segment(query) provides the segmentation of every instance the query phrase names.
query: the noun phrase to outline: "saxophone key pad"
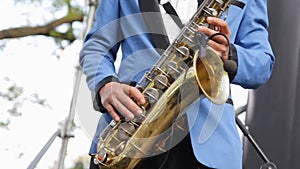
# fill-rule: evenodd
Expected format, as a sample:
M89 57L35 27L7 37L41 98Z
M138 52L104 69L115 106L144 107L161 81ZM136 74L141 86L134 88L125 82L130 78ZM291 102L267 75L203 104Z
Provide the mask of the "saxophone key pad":
M159 75L155 78L154 83L154 87L161 90L165 89L168 85L168 78L164 75Z
M159 98L159 93L157 89L153 88L150 88L146 90L145 95L145 96L147 100L150 104L151 105L155 104Z

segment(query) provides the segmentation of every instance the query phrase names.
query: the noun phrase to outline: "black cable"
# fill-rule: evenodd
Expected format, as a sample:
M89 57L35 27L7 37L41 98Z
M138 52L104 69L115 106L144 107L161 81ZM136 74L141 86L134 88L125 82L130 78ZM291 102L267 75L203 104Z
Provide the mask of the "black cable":
M220 36L222 36L226 39L228 46L229 49L228 52L229 59L231 55L230 43L229 38L226 36L227 35L221 32L218 32L213 34L207 38L207 42L216 36L222 35Z

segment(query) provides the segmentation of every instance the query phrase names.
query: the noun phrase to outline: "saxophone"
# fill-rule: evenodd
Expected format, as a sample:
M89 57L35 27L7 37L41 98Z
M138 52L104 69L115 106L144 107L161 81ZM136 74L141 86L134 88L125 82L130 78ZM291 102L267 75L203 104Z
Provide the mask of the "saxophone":
M204 0L192 18L183 28L181 32L174 41L163 53L151 70L146 73L136 86L142 93L146 99L146 103L139 106L145 111L140 115L136 116L133 120L129 121L124 118L117 122L112 120L99 137L95 159L101 169L121 169L126 168L131 169L135 167L140 161L143 158L155 155L165 152L171 148L167 143L172 134L173 129L184 130L181 125L179 118L188 107L195 102L205 97L215 104L223 104L227 100L229 93L229 79L227 73L223 68L223 62L213 49L206 44L207 38L204 34L198 32L198 27L201 25L209 26L206 22L206 16L220 17L223 12L227 10L231 0Z

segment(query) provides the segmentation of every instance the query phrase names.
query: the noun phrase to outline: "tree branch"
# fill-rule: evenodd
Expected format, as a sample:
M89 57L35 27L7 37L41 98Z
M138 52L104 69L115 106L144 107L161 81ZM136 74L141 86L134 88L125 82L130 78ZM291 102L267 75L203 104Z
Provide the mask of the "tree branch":
M60 33L55 31L56 30L54 29L60 25L67 23L71 23L75 21L82 21L84 16L83 14L78 14L76 15L68 15L64 17L57 20L51 22L45 25L41 26L32 27L30 26L26 26L17 28L13 28L2 30L0 32L0 40L2 39L13 38L17 38L29 36L34 35L41 35L50 36L56 38L60 38L72 41L74 40L74 36L70 36L69 32L64 33ZM53 32L57 32L54 35Z

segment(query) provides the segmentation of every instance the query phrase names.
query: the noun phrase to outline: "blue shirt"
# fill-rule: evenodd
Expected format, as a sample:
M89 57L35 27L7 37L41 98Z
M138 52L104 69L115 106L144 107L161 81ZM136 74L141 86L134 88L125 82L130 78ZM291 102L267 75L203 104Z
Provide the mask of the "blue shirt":
M137 82L142 78L145 72L150 69L160 56L151 38L147 24L141 14L141 7L138 0L102 0L96 12L96 21L94 26L86 37L86 40L80 53L80 64L87 78L88 85L95 99L97 92L101 86L109 81L107 77L113 77L121 82ZM275 59L268 38L268 31L267 0L241 0L246 5L242 8L233 5L229 7L227 21L231 31L230 41L233 45L236 51L236 55L238 62L237 72L232 82L233 83L248 89L255 89L266 82L270 77ZM212 104L209 100L205 98L189 107L187 111L190 129L190 134L194 153L198 161L212 168L225 169L242 169L242 147L235 121L235 111L231 104L218 105ZM91 154L95 154L97 141L98 136L111 120L109 113L103 113L99 121L97 129L90 151ZM118 49L122 50L122 57L118 72L115 63L117 55ZM157 29L152 29L150 33L162 33ZM159 24L159 21L154 20L152 24Z

